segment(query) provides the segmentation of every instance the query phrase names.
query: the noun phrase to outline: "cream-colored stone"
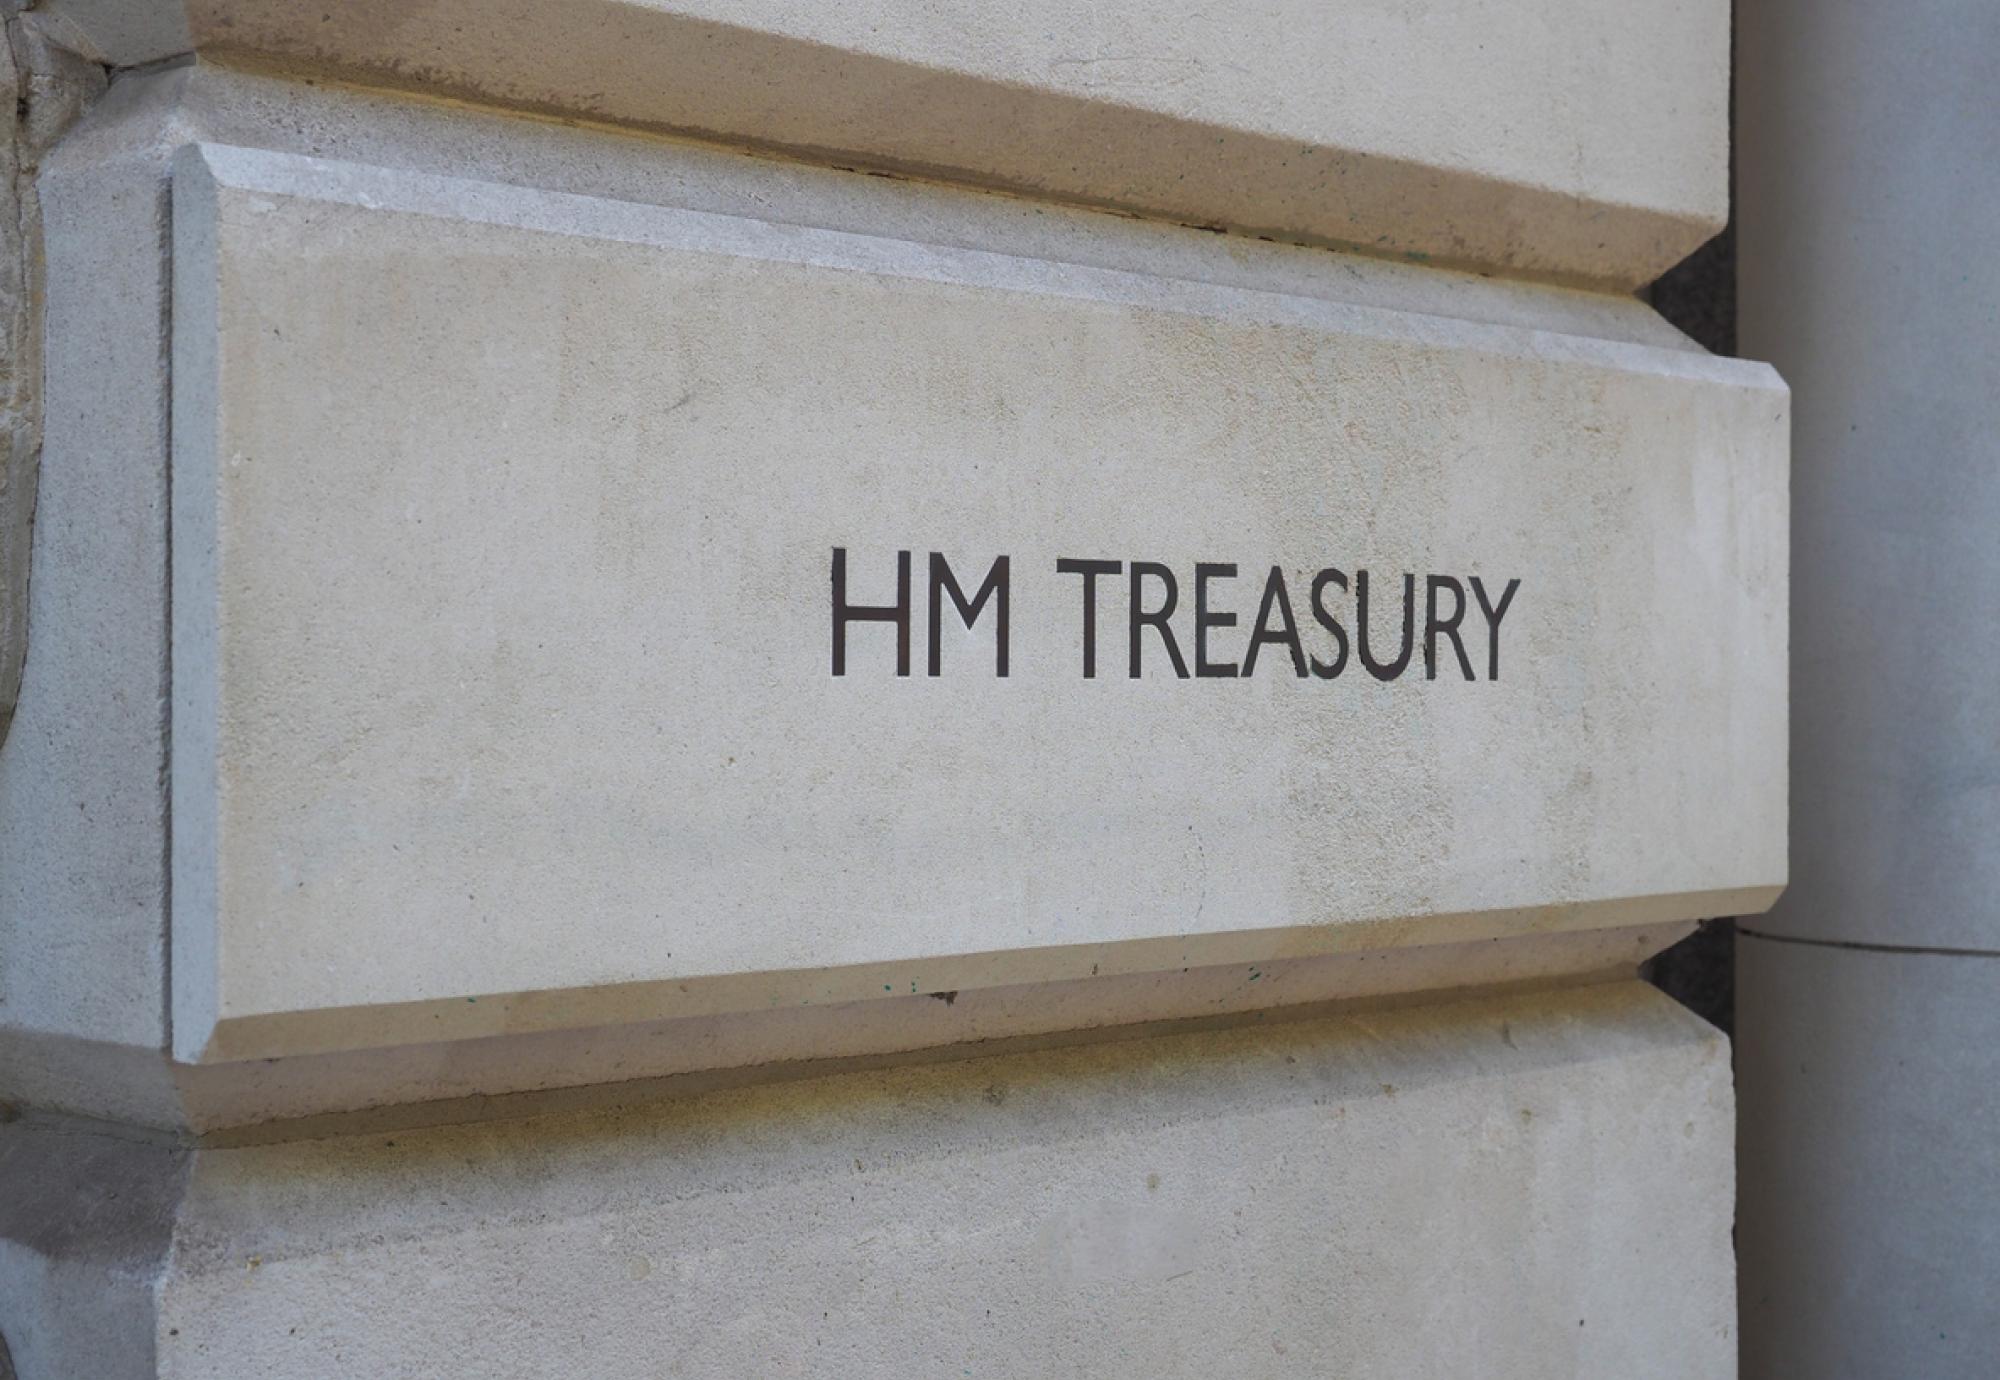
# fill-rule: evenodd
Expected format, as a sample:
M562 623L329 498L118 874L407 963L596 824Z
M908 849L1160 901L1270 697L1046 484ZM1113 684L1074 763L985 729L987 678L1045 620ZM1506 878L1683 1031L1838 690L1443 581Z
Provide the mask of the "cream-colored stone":
M821 1074L841 1068L946 1059L975 1047L986 1051L1116 1039L1190 1023L1300 1019L1336 1002L1344 1010L1419 1004L1462 989L1509 991L1545 989L1622 976L1693 927L1678 925L1521 936L1504 942L1480 941L957 991L945 990L830 1006L803 1006L441 1041L321 1054L202 1064L171 1063L163 1052L24 1032L0 1032L0 1099L167 1130L235 1138L304 1135L315 1125L398 1127L539 1109L584 1107L641 1094L652 1096Z
M307 1115L401 1097L478 1095L633 1074L658 1077L692 1066L651 1052L698 1026L641 997L624 1015L637 1022L633 1041L603 1030L423 1046L343 1065L239 1065L248 1079L172 1071L146 1052L162 1042L164 773L165 361L155 334L164 316L165 154L196 138L336 155L355 162L524 182L575 196L671 206L943 245L1030 261L1199 281L1240 291L1491 325L1506 339L1569 339L1689 354L1690 345L1633 301L1233 239L937 186L863 177L677 143L201 68L125 75L43 171L59 240L52 257L50 478L39 500L43 571L35 586L37 639L22 714L0 764L0 1016L6 1028L0 1094L160 1124L232 1125L245 1118ZM758 1031L728 1016L695 1043L729 1060L809 1057L817 1050L861 1053L872 1031L885 1049L1058 1028L1066 1012L1106 1026L1272 1002L1554 976L1602 961L1572 944L1477 959L1477 945L1449 946L1390 964L1358 951L1345 966L1259 962L1264 981L1135 973L1126 989L1002 993L990 1011L967 995L955 1020L906 1015L894 1000L864 1020L852 1006ZM1269 980L1298 966L1301 984Z
M793 160L752 157L713 143L548 119L529 119L497 110L327 83L312 84L203 62L125 81L153 89L173 105L182 139L262 148L606 198L1235 286L1471 321L1691 350L1699 348L1632 296L1456 271L1401 260L1333 252L1233 235L1195 233L1171 224L929 181L867 176Z
M1510 331L1239 289L220 146L184 150L175 176L174 1039L181 1058L239 1057L1124 972L1757 909L1783 880L1784 392L1767 369L1690 354ZM1123 577L1099 599L1104 675L1081 677L1079 580L1056 572L1062 557L1163 561L1181 580L1180 645L1192 659L1193 563L1240 561L1219 659L1240 660L1268 564L1285 566L1314 657L1335 657L1306 600L1314 569L1438 572L1521 584L1496 681L1487 637L1468 635L1472 684L1441 645L1442 678L1376 683L1355 662L1338 682L1296 678L1284 649L1266 648L1260 681L1175 681L1155 640L1152 676L1126 680ZM951 634L946 675L925 677L923 556L937 549L969 584L1001 553L1013 560L1010 678L994 678L990 633ZM851 550L854 601L887 598L898 548L914 548L914 676L896 678L891 629L855 627L852 675L829 677L829 551Z
M971 0L900 0L856 6L785 0L577 0L552 8L535 0L378 0L314 7L276 0L44 0L42 22L68 42L124 66L186 52L337 68L374 80L777 146L818 158L915 170L1263 233L1341 243L1402 256L1634 285L1652 279L1719 228L1726 214L1729 12L1725 0L1647 6L1469 1L1420 5L1317 5L1295 0L1222 10L1200 4L1041 0L996 7Z
M136 1222L116 1240L155 1279L154 1363L95 1378L325 1375L958 1375L1490 1377L1602 1376L1724 1380L1733 1374L1729 1064L1721 1037L1648 988L1620 986L863 1074L600 1113L185 1153L152 1168L174 1205L163 1267L159 1231ZM75 1154L16 1152L56 1202L91 1192ZM42 1322L66 1305L21 1291L15 1317ZM3 1139L49 1139L19 1123Z
M1730 1374L1728 1070L1716 1035L1622 976L1700 912L1763 905L1783 877L1783 392L1766 369L1709 360L1628 300L1223 237L954 188L254 75L203 63L123 77L51 166L50 443L23 710L0 764L0 1086L37 1108L0 1108L0 1322L24 1376L553 1373ZM1245 566L1223 657L1239 661L1265 562L1302 577L1321 565L1523 577L1497 679L1396 680L1294 678L1282 646L1253 681L1124 680L1121 606L1106 590L1100 678L1076 675L1075 593L1048 568L1058 554L1167 561L1182 581L1181 649L1197 558ZM826 551L872 549L1015 557L1011 677L975 675L985 632L953 641L940 679L880 674L884 641L857 631L854 676L826 675ZM1686 206L1606 209L1600 172L1498 215L1549 151L1524 139L1522 164L1449 169L1330 151L1368 213L1429 217L1478 201L1481 253L1525 271L1579 273L1577 226L1603 224L1614 278L1691 225ZM839 16L773 9L732 30L717 93L739 93L745 57L836 55L814 95L835 130L854 81L920 61L905 32L854 58ZM1143 168L1250 87L1225 83L1162 115L1117 95L1080 97L1112 200L1153 210ZM694 11L583 5L531 15L544 73L566 81L563 25L661 90L694 89L608 21L637 15L656 44ZM935 95L991 123L1058 98L954 49ZM445 6L318 11L352 68L386 27L417 52ZM221 52L288 58L246 4ZM1273 151L1230 135L1203 196ZM1418 1007L1415 998L1484 982L1543 990ZM86 1L43 7L42 33L84 31ZM50 1104L206 1136L61 1121ZM968 1041L1006 1041L1005 1056L916 1066ZM95 9L172 31L176 7ZM490 59L515 36L488 22L469 49ZM174 992L163 1006L169 851Z

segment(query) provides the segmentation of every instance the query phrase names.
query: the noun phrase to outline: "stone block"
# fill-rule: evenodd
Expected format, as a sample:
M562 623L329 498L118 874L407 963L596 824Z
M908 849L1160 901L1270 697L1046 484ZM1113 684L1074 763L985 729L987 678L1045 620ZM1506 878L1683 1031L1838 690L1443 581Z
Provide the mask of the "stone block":
M1299 0L1222 11L1191 1L1034 0L999 8L969 0L897 0L854 7L781 0L574 0L553 9L534 0L381 0L311 8L281 0L43 0L38 22L102 60L125 67L185 53L320 71L610 121L668 128L839 162L988 184L1254 233L1353 246L1398 257L1633 286L1653 279L1720 228L1726 215L1729 12L1726 0L1642 7L1560 3L1328 7Z
M24 663L17 709L0 755L0 1026L158 1049L165 1037L168 383L165 370L164 310L168 291L166 163L161 116L138 83L117 85L43 163L36 186L42 224L45 350Z
M1796 568L1802 593L1792 622L1796 694L1792 781L1799 810L1793 889L1765 924L1774 933L1827 941L2000 952L2000 660L1987 611L2000 605L2000 395L1992 385L2000 369L2000 276L1982 269L2000 253L2000 176L1941 178L1936 169L2000 145L2000 112L1986 55L2000 39L2000 15L1972 4L1930 12L1922 23L1849 0L1825 6L1765 0L1743 8L1745 56L1759 76L1742 84L1741 338L1746 353L1772 361L1797 388Z
M183 150L174 178L173 1025L180 1058L233 1058L944 990L1761 909L1783 881L1785 391L1768 369L1691 352L1498 328L1207 283L208 144Z
M549 1117L175 1152L128 1145L88 1158L33 1121L0 1128L0 1156L50 1204L72 1204L112 1181L123 1191L100 1262L151 1283L151 1351L92 1372L98 1379L355 1374L957 1375L1542 1377L1556 1375L1725 1380L1734 1373L1730 1077L1724 1040L1649 988L1627 984L870 1073ZM28 1269L62 1246L43 1233L0 1257L12 1328L59 1336L87 1306ZM34 1231L19 1194L0 1204L0 1241L12 1246Z
M563 1109L590 1102L613 1083L633 1096L660 1097L872 1067L949 1059L969 1048L997 1052L1131 1038L1165 1029L1296 1019L1315 1010L1361 1011L1418 1005L1472 990L1500 993L1562 988L1629 976L1638 963L1693 928L1675 924L1562 932L1123 975L889 996L848 1003L639 1019L613 1026L585 1026L261 1059L185 1064L148 1050L21 1031L0 1032L0 1099L97 1119L112 1119L186 1135L229 1138L283 1123L293 1135L449 1121L505 1095L518 1108Z

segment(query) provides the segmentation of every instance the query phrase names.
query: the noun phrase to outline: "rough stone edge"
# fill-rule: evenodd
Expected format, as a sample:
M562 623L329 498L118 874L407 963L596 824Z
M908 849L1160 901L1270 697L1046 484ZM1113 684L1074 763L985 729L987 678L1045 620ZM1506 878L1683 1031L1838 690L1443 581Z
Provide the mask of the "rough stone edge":
M28 586L41 440L42 348L42 275L41 220L35 178L41 158L107 87L107 69L54 44L20 12L19 0L0 0L5 42L0 44L0 101L11 105L5 139L0 141L0 348L0 495L0 742L4 742L17 704L27 649Z
M524 1115L527 1108L575 1107L811 1078L842 1069L951 1063L999 1052L1135 1040L1173 1031L1278 1024L1316 1016L1433 1005L1631 980L1638 962L1690 928L1686 923L1462 945L1262 964L1255 983L1240 969L1205 969L984 992L938 992L883 1000L871 1023L855 1026L851 1007L812 1008L782 1015L799 1023L771 1030L768 1012L716 1019L669 1017L639 1024L224 1065L176 1065L162 1051L0 1031L0 1124L15 1116L91 1124L128 1137L215 1144ZM1079 1022L1063 989L1112 983L1106 1010Z

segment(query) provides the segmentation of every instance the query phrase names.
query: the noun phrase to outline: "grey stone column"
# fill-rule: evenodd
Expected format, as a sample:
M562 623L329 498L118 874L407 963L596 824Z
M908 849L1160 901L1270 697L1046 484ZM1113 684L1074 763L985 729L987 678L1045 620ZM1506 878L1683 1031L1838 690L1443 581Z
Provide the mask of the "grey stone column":
M1740 1273L1745 1376L1991 1376L2000 1360L2000 636L2000 10L1984 0L1895 5L1859 0L1746 0L1738 14L1737 98L1741 343L1745 354L1774 362L1795 390L1791 889L1770 916L1745 924L1739 949Z

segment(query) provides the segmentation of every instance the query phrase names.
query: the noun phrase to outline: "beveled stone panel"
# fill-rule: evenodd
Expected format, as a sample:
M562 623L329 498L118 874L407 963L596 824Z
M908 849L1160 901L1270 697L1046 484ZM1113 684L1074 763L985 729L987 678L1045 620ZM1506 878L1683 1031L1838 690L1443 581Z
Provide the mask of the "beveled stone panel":
M1048 0L881 0L862 6L772 0L446 0L357 0L314 8L283 0L41 0L33 20L105 64L128 67L182 55L310 71L787 151L814 161L894 170L1426 262L1637 287L1668 269L1722 227L1728 212L1729 7L1724 0L1613 7L1581 0L1435 5L1329 5L1287 0L1224 9L1190 0Z
M1749 911L1766 906L1784 879L1786 392L1766 367L1677 350L1424 316L1222 285L208 144L183 150L174 178L173 969L176 1054L223 1059L935 991ZM842 622L840 599L902 614Z

